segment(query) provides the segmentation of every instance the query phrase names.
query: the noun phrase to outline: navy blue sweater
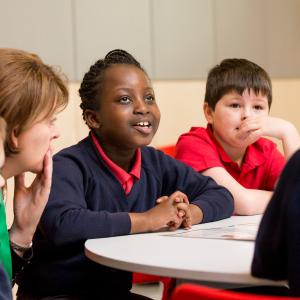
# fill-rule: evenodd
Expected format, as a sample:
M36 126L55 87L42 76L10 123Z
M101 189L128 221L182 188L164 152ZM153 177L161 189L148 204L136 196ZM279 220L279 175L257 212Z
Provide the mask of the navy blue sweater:
M131 273L105 267L88 260L84 255L84 243L87 239L129 234L131 229L131 224L128 212L144 212L155 206L157 198L165 195L169 195L178 190L186 194L191 202L197 205L202 209L204 216L203 222L208 222L230 217L233 211L233 202L232 195L224 188L216 184L211 178L201 175L182 163L151 147L145 147L141 149L142 156L140 180L135 182L130 193L126 196L122 186L101 158L90 137L87 137L76 145L63 150L54 157L53 181L50 198L34 239L34 258L24 272L23 276L17 279L21 291L45 295L64 294L88 294L92 297L103 294L106 290L110 293L114 291L128 291L131 287Z
M288 162L281 176L276 189L263 217L257 236L254 257L252 265L252 273L255 276L277 280L288 280L290 288L290 295L300 297L300 151L297 151Z

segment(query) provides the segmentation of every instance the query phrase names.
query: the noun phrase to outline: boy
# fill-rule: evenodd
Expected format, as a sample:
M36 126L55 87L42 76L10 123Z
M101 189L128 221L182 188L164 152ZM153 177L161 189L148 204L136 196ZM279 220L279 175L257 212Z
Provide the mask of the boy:
M241 215L250 215L263 213L270 199L278 178L285 163L285 159L289 158L300 145L300 139L296 128L289 122L281 119L268 116L272 101L272 94L271 81L266 71L256 64L245 59L225 59L208 73L204 106L204 113L208 123L207 128L193 128L187 133L180 136L176 148L176 158L191 166L197 171L205 175L210 176L218 183L228 188L234 196L235 213ZM272 137L281 140L285 157L277 150L275 144L262 136Z

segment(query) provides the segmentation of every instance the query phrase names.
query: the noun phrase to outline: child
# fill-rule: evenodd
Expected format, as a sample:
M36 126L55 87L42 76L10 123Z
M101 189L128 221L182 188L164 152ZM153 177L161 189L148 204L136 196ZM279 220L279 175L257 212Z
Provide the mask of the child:
M252 275L275 280L287 280L289 284L290 294L292 296L300 297L300 225L299 221L300 215L300 151L297 151L288 162L281 176L273 196L266 210L260 225L256 241L255 252L252 267Z
M1 174L4 180L15 176L14 205L14 220L8 235L7 229L2 189L0 193L0 261L10 279L27 264L32 256L32 239L41 215L47 202L50 191L52 172L52 166L51 141L60 135L54 123L55 119L55 114L66 106L68 98L68 92L65 84L61 77L50 67L44 64L38 56L27 52L15 49L2 49L0 51L0 116L6 121L5 162L1 169ZM26 187L24 183L24 174L27 170L37 174L31 186Z
M208 177L204 177L185 165L150 147L146 147L151 141L158 127L160 114L149 78L138 62L129 54L122 50L114 50L95 63L85 75L79 91L82 101L83 118L91 130L90 135L77 144L58 153L54 159L53 183L50 198L35 238L35 258L19 282L19 299L48 296L52 299L58 295L65 295L66 299L132 299L138 296L130 293L132 277L131 273L102 266L87 259L84 255L84 242L88 239L155 231L167 225L172 231L180 226L188 227L192 224L214 221L231 216L233 209L233 200L230 193Z
M180 136L176 148L176 158L191 166L197 171L205 175L210 176L218 183L228 188L233 193L236 214L243 215L263 214L285 162L300 145L300 139L296 128L289 122L281 119L268 116L272 101L272 91L270 78L264 70L254 63L244 59L226 59L216 66L208 73L204 106L204 113L208 124L206 129L201 127L194 127L187 133ZM275 144L261 136L266 136L276 138L282 141L285 158L276 148Z

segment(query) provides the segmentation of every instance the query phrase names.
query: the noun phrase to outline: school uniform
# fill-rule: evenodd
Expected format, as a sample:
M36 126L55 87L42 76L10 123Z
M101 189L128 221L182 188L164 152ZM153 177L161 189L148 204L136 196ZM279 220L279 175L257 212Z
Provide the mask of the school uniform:
M120 299L131 289L132 273L114 269L95 263L84 256L84 242L88 239L130 234L131 228L131 222L128 212L144 212L155 206L158 198L163 195L169 195L178 190L186 194L192 203L201 207L204 216L202 222L208 222L230 217L233 211L233 198L228 190L216 184L211 178L203 176L180 162L151 147L142 147L140 151L140 172L127 192L99 152L90 135L77 144L63 150L54 156L53 182L49 200L34 238L34 251L35 255L29 266L25 270L23 276L18 278L19 289L21 293L28 294L33 293L43 295L65 294L79 296L83 299L100 299L104 295L109 295Z
M276 280L287 280L289 284L291 296L300 296L300 203L300 151L297 151L290 159L284 169L272 198L268 205L261 222L256 240L255 251L252 266L252 273L254 276Z
M278 150L275 143L267 139L263 138L248 146L241 167L230 158L214 136L210 124L206 128L200 127L192 127L190 131L180 136L176 146L175 158L194 168L197 172L202 172L209 168L218 167L222 167L238 182L243 186L250 189L273 190L280 174L285 164L285 160L283 156Z

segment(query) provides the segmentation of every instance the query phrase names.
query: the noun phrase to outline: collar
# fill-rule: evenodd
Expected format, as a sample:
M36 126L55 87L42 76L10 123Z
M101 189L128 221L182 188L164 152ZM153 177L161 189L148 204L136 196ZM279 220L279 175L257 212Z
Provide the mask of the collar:
M139 147L136 152L135 161L132 168L129 173L128 173L112 161L105 153L100 145L99 141L98 140L93 132L91 132L91 136L92 140L98 151L98 152L105 163L111 171L117 178L121 184L125 184L131 177L135 178L136 180L140 179L141 167L141 151Z

